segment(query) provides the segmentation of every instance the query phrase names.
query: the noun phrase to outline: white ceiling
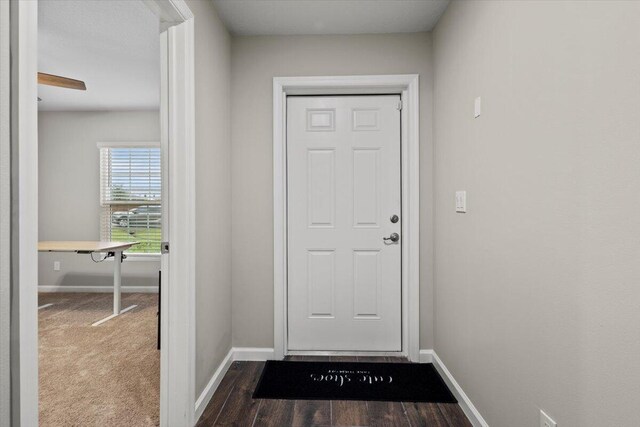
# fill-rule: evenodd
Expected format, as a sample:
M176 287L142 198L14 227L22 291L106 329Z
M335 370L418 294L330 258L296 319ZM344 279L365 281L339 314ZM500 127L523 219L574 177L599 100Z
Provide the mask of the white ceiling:
M38 51L39 71L86 81L87 91L82 91L39 85L39 110L130 110L157 109L159 105L159 23L157 18L140 0L40 0L39 5L39 44ZM344 34L415 32L431 30L448 5L449 0L213 0L219 15L231 33L245 35Z
M42 72L83 80L88 90L82 91L39 85L38 95L42 100L39 104L39 110L108 110L157 109L159 105L159 19L139 0L80 1L72 0L40 0L39 7L38 69Z
M447 7L449 0L213 0L219 15L232 34L245 35L283 35L306 34L356 34L413 32L430 31Z

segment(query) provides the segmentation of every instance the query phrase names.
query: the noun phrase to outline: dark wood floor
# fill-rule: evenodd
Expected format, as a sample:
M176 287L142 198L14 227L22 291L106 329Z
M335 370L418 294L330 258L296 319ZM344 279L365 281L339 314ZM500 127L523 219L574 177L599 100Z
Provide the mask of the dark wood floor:
M251 426L296 427L345 426L396 427L394 426L454 427L471 426L458 404L357 401L328 401L251 399L254 389L260 377L264 362L234 362L225 376L197 424L198 427L211 426ZM310 361L316 360L349 361L381 361L407 363L406 359L395 358L335 357L299 357L293 356L286 359Z

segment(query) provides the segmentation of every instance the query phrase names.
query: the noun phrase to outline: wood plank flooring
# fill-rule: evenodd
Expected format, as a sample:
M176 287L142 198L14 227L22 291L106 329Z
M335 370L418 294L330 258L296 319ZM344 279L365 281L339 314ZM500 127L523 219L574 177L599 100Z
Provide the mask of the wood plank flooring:
M261 374L265 362L234 362L225 376L197 424L198 427L219 426L302 427L356 426L379 427L467 427L471 426L458 404L401 402L284 400L252 399L252 394ZM289 356L286 360L315 361L325 360L373 362L377 361L407 363L406 359L378 357L323 357Z

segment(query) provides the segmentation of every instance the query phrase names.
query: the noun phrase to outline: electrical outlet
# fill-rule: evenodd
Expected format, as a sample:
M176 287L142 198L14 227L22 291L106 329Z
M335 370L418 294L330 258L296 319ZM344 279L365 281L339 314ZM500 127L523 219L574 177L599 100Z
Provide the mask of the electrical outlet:
M557 423L548 416L544 411L540 410L540 427L557 427Z
M60 271L61 267L61 265L60 261L54 261L53 266L54 271Z

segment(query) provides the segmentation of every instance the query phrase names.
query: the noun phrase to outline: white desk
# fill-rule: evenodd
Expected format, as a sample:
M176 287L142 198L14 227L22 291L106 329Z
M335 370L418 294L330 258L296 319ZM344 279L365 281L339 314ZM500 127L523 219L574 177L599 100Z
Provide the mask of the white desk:
M113 294L113 314L103 319L92 324L92 326L97 326L119 315L136 307L136 304L121 310L121 284L122 280L121 273L121 265L123 258L123 252L139 242L117 242L95 241L43 241L38 244L38 252L71 252L81 254L106 253L112 253L114 257Z

